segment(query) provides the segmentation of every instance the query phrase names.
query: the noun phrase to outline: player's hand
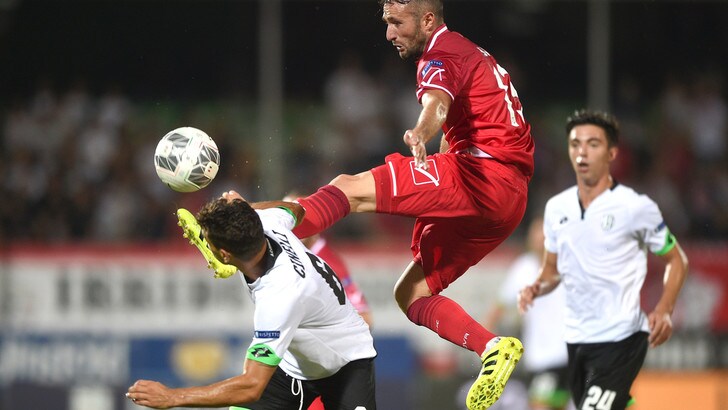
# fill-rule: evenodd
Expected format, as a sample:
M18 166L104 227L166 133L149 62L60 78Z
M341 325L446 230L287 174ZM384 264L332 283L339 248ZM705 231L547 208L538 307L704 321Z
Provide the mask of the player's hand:
M134 403L140 406L144 406L157 409L166 409L174 407L173 396L170 388L158 382L146 380L139 380L129 387L126 397L130 399Z
M525 287L519 292L517 299L518 310L520 314L525 314L528 310L533 304L534 299L538 296L540 289L540 283L535 283Z
M656 347L667 341L671 337L673 330L673 326L670 314L666 312L656 309L648 315L648 321L650 332L648 340L651 347Z
M407 130L404 135L403 139L405 143L409 148L414 158L416 168L417 167L426 170L428 169L426 158L427 154L424 140L415 134L414 134L413 130Z
M224 192L221 197L225 199L229 202L231 202L236 199L241 199L239 200L245 201L245 199L237 192L233 190L229 190L231 191Z

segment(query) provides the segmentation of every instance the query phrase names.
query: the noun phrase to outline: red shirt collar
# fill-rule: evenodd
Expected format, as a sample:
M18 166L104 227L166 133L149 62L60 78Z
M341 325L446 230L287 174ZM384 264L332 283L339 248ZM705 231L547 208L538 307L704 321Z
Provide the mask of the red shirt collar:
M425 54L431 50L434 46L435 43L440 35L448 31L446 24L443 24L437 28L428 41L423 54Z

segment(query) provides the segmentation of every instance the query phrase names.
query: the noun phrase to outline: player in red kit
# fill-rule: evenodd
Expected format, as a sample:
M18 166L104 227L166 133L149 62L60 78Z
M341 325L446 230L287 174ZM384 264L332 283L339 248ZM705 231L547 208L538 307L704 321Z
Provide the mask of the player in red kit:
M340 175L312 195L297 200L307 213L294 232L301 238L321 232L351 212L373 212L416 217L411 244L413 259L396 283L394 293L398 305L412 322L429 328L448 341L481 355L482 369L467 395L466 404L471 410L488 408L498 399L523 350L520 340L510 337L499 337L485 329L456 302L439 294L505 240L520 223L526 208L528 184L533 172L533 141L517 94L509 75L488 52L447 27L444 22L442 0L380 0L387 39L396 49L402 59L417 61L417 97L423 108L413 129L405 131L403 140L413 156L392 154L386 157L385 164L355 175ZM440 153L427 155L426 143L441 133Z

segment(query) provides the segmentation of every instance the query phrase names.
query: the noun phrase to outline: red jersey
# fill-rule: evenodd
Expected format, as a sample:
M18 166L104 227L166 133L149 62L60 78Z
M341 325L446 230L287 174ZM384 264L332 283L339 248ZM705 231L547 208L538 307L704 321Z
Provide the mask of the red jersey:
M530 132L530 125L525 121L520 100L508 74L487 51L479 47L458 33L449 31L446 25L441 25L429 40L424 53L418 62L417 79L417 97L420 102L424 91L437 89L448 93L453 100L446 120L442 128L449 146L448 152L461 152L475 148L500 162L517 166L528 179L532 176L534 166L533 159L534 145Z

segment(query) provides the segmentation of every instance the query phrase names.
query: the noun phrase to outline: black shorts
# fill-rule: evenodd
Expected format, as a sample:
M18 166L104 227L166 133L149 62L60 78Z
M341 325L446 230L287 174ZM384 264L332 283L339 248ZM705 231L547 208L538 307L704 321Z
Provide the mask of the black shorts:
M617 342L574 344L567 344L569 363L569 383L573 399L578 409L623 410L630 399L630 389L642 366L646 356L648 344L648 334L644 332L638 332L625 339Z
M290 410L307 409L316 397L320 396L326 410L376 410L375 387L374 358L353 361L346 365L332 376L316 380L301 380L293 378L278 367L266 388L260 400L256 402L243 404L240 408L255 410Z

